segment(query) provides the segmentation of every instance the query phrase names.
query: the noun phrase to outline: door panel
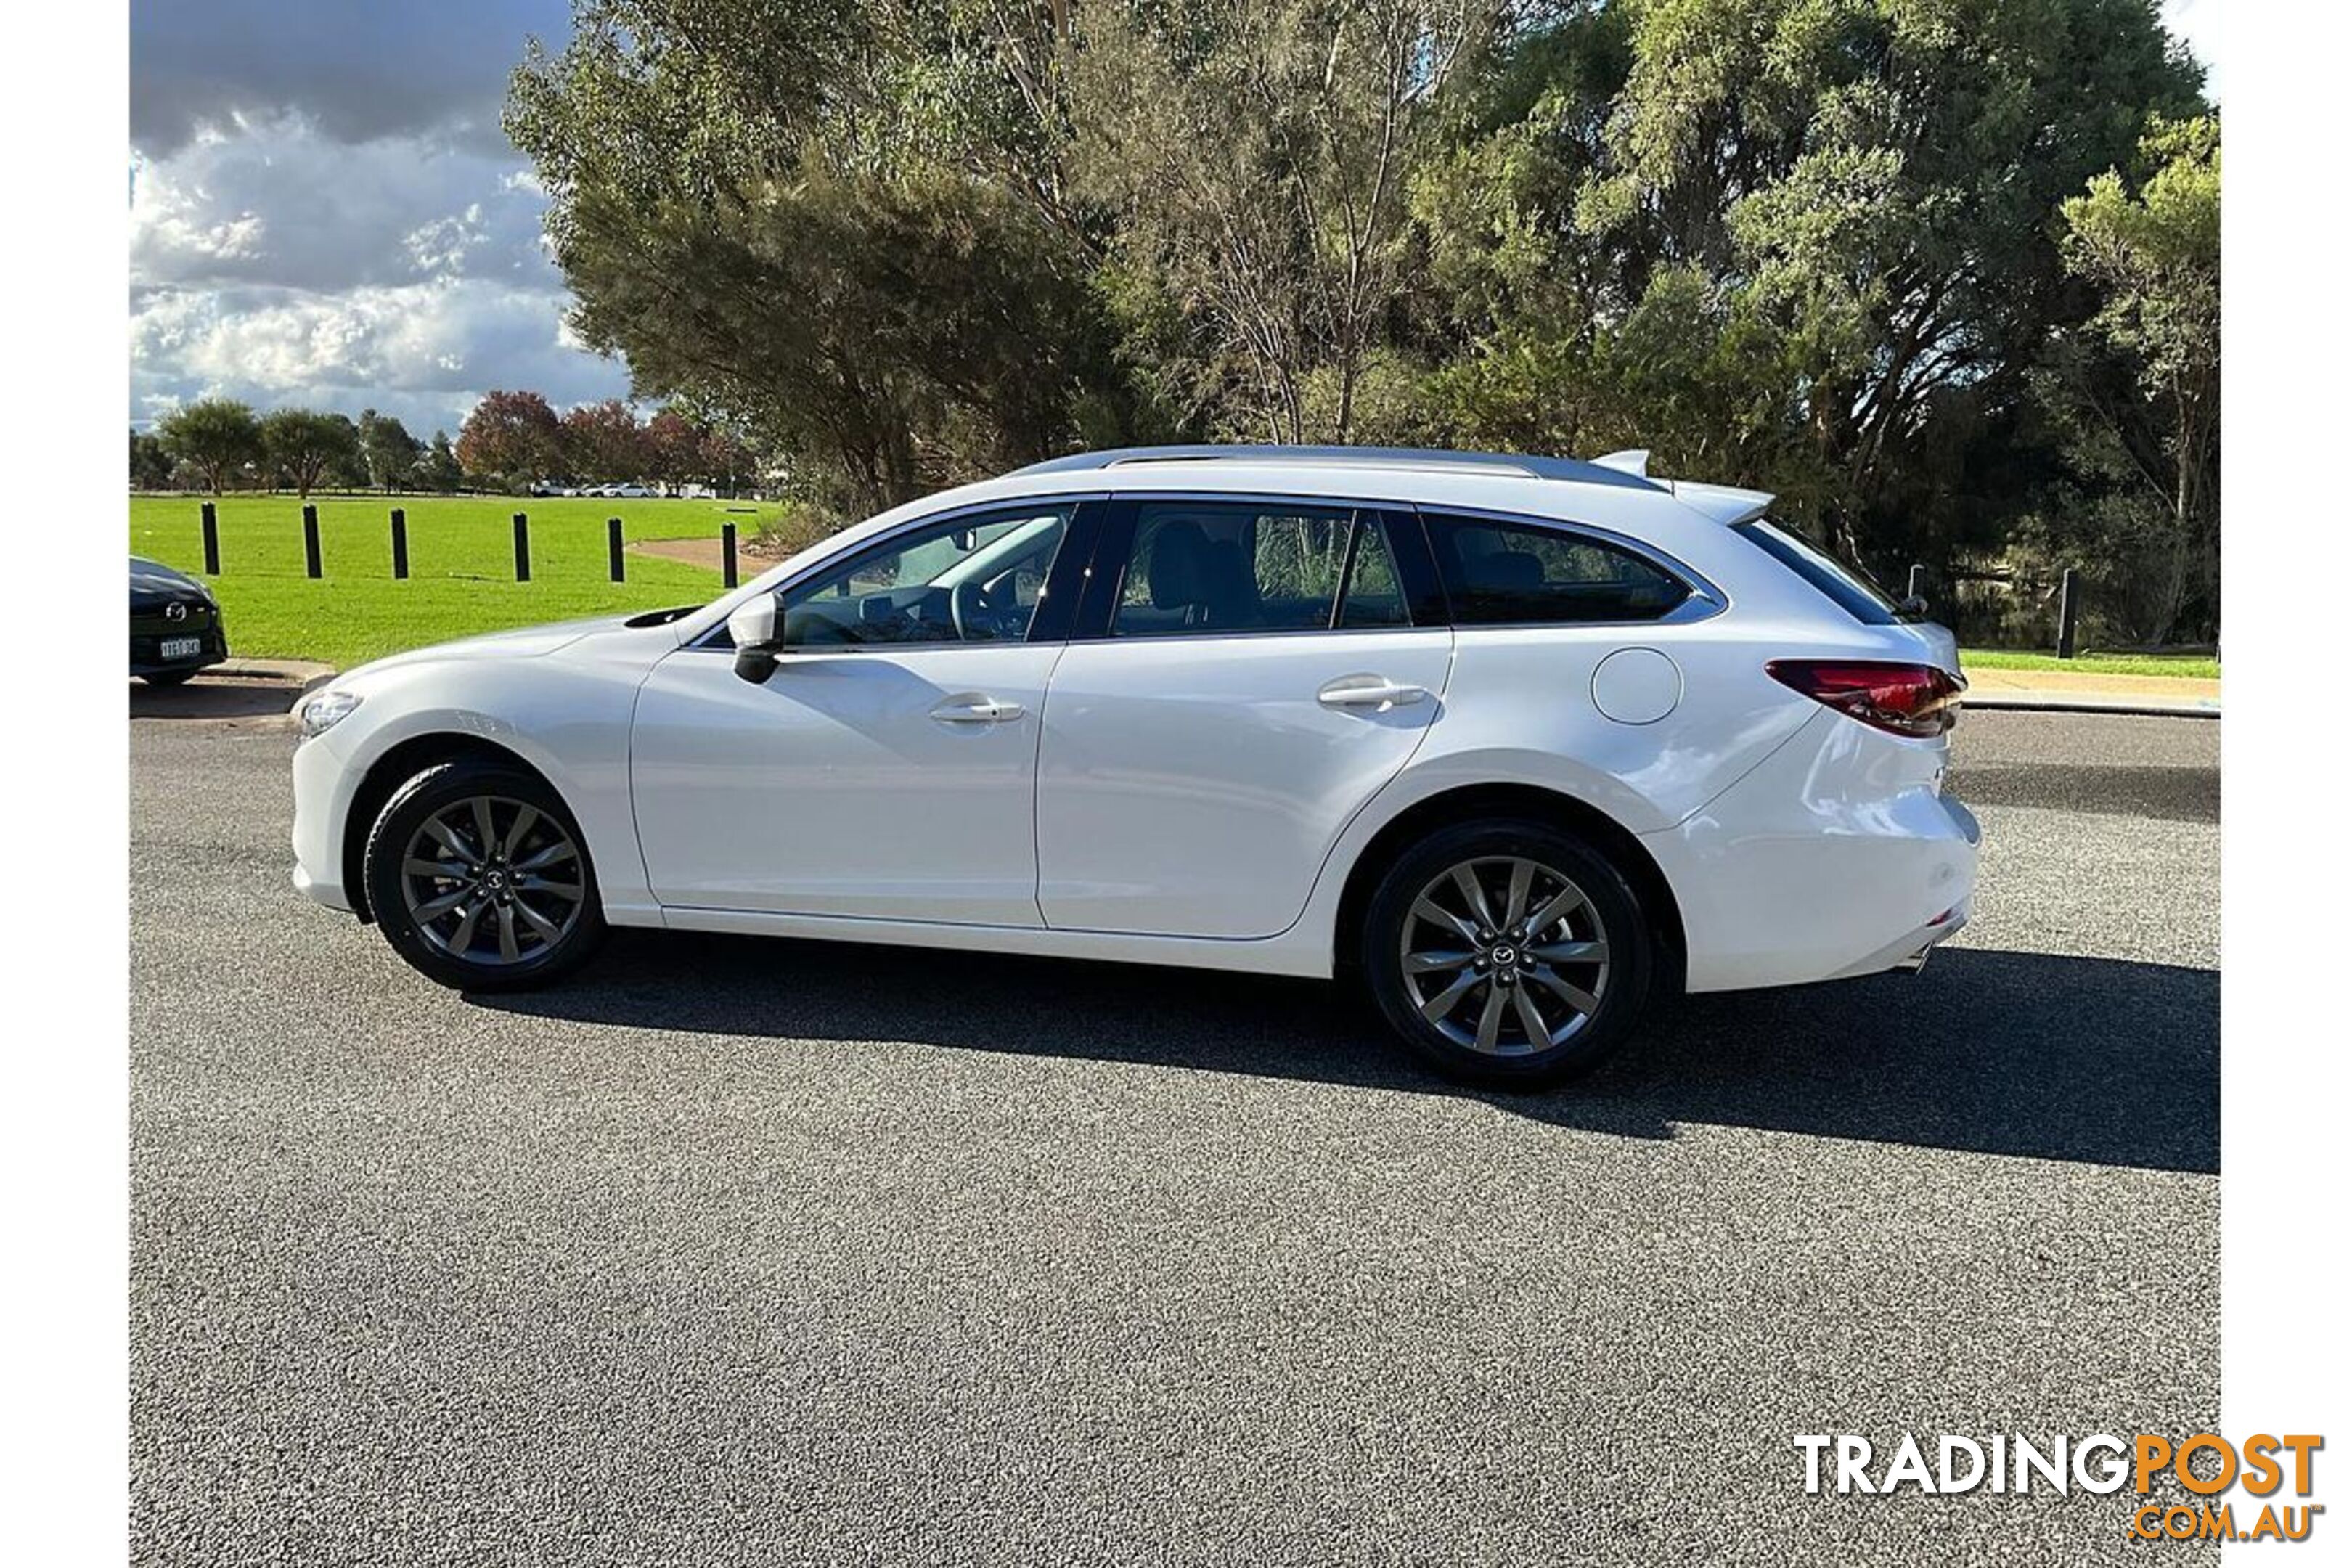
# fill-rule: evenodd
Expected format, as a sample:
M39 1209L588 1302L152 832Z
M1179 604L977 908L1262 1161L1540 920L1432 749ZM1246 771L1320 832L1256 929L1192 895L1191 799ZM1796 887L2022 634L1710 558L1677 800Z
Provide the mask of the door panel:
M1037 926L1034 827L1034 763L1047 679L1061 644L948 643L894 648L787 652L764 685L738 679L729 654L685 648L657 665L637 699L631 763L634 801L650 886L661 903L713 909Z
M1108 639L1073 644L1055 670L1046 705L1038 783L1039 904L1048 926L1064 929L1234 938L1271 937L1292 924L1304 908L1324 858L1348 820L1402 767L1443 710L1453 634L1438 628ZM1362 700L1377 685L1419 689L1378 700Z

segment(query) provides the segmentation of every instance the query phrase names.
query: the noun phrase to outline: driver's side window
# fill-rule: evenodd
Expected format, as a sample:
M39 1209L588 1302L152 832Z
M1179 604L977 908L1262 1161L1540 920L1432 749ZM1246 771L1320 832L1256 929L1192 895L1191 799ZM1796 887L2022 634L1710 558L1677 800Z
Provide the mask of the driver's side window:
M960 517L895 538L815 581L794 589L784 598L780 624L785 646L850 647L947 642L1017 641L1024 639L1055 554L1068 532L1074 507L1066 504Z

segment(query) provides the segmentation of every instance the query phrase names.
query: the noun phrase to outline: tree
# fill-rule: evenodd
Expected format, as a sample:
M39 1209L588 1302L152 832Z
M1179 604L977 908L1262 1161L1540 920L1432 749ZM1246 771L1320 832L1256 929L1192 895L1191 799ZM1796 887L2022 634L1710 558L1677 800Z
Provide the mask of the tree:
M549 238L580 303L572 323L588 343L627 359L639 398L681 397L789 454L831 501L865 509L908 499L949 479L1045 456L1117 426L1122 384L1112 334L1058 195L1046 136L1003 61L1035 29L1003 8L878 0L839 6L805 0L583 0L562 54L534 53L516 77L506 124L550 191Z
M431 443L415 467L413 479L422 489L436 493L453 493L461 487L464 476L463 468L446 430L436 430Z
M373 478L362 446L355 438L349 449L338 453L329 463L321 475L320 482L323 488L352 492L365 491L372 487Z
M673 406L667 405L656 411L646 426L646 445L649 457L649 471L668 483L696 482L708 477L701 465L701 447L706 428Z
M461 427L455 453L466 473L510 489L557 470L562 462L562 433L559 420L545 398L536 392L492 390L478 403Z
M1116 216L1111 273L1132 331L1171 317L1184 323L1172 336L1181 374L1194 389L1225 393L1227 429L1277 441L1352 439L1358 392L1404 291L1412 258L1407 190L1433 112L1454 71L1476 56L1492 26L1488 9L1461 0L1248 0L1219 8L1108 6L1092 23L1073 89L1077 185Z
M182 406L158 422L157 435L168 455L194 468L212 494L221 494L229 477L263 457L260 426L248 405L230 399L210 397Z
M562 424L567 470L573 477L600 481L634 481L646 477L652 461L643 428L632 409L618 398L577 405L567 412Z
M1416 196L1453 283L1449 312L1475 347L1444 376L1446 410L1472 440L1501 420L1548 446L1587 450L1630 443L1656 448L1659 466L1780 490L1785 511L1849 553L1885 566L1990 542L2030 505L2035 463L1983 461L2030 415L2029 372L2052 335L2073 330L2084 308L2053 242L2059 201L2129 153L2149 110L2194 111L2198 74L2168 43L2146 0L1985 0L1958 23L1945 8L1897 0L1628 0L1522 38L1486 102L1464 104L1461 146Z
M701 471L723 492L732 496L755 477L757 459L751 447L733 432L723 427L715 427L705 433L699 444L698 456Z
M2071 467L2089 489L2074 519L2074 543L2091 542L2137 629L2151 645L2168 642L2192 605L2204 610L2202 625L2218 628L2220 565L2221 300L2221 150L2218 121L2154 121L2141 141L2133 178L2111 168L2063 205L2063 254L2069 271L2096 287L2101 303L2082 334L2053 344L2040 387L2063 434Z
M2036 388L2077 347L2099 386L2137 383L2101 311L2104 284L2061 246L2063 204L2132 158L2147 117L2198 114L2200 76L2141 0L576 0L572 40L558 54L535 49L514 79L506 125L551 195L547 234L578 301L572 326L630 366L634 396L735 431L820 511L874 510L946 482L1079 446L1211 437L1388 442L1576 452L1651 447L1658 469L1773 489L1780 516L1874 570L1987 563L2048 525L2066 485L2111 508L2115 494ZM685 433L656 416L656 462L675 473Z
M169 485L174 465L172 456L158 436L133 429L130 431L130 484L135 489L163 489Z
M359 443L368 483L378 489L390 489L404 488L412 482L413 470L424 454L424 448L398 419L364 408L358 422Z
M305 498L337 461L356 459L359 447L358 430L348 417L336 414L290 408L275 410L259 422L258 430L263 452L274 471Z

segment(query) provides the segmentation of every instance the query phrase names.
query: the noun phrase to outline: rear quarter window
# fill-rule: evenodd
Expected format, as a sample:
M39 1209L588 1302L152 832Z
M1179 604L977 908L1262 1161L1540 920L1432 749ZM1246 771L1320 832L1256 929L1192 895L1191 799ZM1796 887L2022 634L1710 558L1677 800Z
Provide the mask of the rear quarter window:
M1459 626L1645 622L1663 618L1692 596L1693 589L1675 575L1637 554L1582 532L1485 518L1423 513L1423 519L1454 624Z

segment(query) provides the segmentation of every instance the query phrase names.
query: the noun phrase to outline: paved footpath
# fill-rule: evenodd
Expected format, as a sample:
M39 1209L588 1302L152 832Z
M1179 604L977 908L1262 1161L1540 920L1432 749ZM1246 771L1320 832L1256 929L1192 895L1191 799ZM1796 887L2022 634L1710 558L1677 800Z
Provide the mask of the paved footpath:
M2221 683L2219 679L2032 669L1984 668L1963 666L1970 686L1966 701L1971 706L1991 708L2037 708L2062 710L2097 710L2219 716L2221 704Z

